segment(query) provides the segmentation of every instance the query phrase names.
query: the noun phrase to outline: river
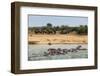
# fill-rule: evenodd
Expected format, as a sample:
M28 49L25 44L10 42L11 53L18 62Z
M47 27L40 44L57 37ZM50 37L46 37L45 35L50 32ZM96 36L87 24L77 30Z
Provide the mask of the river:
M44 44L46 45L42 44L29 44L28 49L28 61L32 61L45 60L51 60L64 59L74 59L78 58L76 59L83 58L88 58L88 52L87 48L88 48L87 44L56 44L48 45ZM81 48L85 48L85 50L77 50L77 52L68 52L67 54L63 55L55 55L51 56L53 55L44 56L44 52L48 52L49 47L50 48L59 49L57 48L64 49L70 49L78 47L76 46L81 46Z

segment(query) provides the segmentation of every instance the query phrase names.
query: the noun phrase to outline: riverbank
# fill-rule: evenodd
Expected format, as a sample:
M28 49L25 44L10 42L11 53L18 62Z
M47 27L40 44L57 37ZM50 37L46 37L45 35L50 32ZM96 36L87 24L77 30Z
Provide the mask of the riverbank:
M77 44L80 43L78 44L82 43L80 44L84 43L82 44L87 44L88 40L88 39L87 35L61 35L57 34L59 35L34 35L30 36L30 34L28 38L28 43L31 44L71 44L69 43Z

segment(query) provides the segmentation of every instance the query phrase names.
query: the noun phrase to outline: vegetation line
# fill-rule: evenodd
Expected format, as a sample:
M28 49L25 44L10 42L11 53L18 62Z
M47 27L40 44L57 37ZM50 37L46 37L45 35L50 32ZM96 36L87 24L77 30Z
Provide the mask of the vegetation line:
M68 34L72 32L74 32L79 35L87 35L88 33L88 29L87 25L79 25L79 27L73 27L66 25L57 26L53 26L51 23L47 23L46 26L36 27L29 27L28 30L29 34Z

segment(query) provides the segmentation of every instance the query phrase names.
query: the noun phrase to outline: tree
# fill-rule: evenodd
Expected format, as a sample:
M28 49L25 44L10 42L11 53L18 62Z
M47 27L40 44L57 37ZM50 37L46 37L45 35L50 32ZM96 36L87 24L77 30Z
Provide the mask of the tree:
M62 25L60 28L60 33L62 34L66 34L72 31L72 27L68 27L67 25Z
M77 32L79 34L87 34L87 26L83 26L81 24Z
M51 23L47 23L47 28L52 28L52 24Z
M86 24L85 26L85 30L86 36L88 33L88 28Z

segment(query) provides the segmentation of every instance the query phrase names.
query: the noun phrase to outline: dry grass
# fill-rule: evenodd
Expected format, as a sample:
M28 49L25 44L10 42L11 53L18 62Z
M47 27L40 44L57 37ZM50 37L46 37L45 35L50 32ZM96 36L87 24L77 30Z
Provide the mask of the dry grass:
M87 43L88 41L87 35L69 35L71 34L67 35L69 34L65 35L57 34L55 35L34 35L30 36L30 34L28 39L29 43L38 44L46 44L50 43L52 44L56 44L63 43L61 44L74 43Z

